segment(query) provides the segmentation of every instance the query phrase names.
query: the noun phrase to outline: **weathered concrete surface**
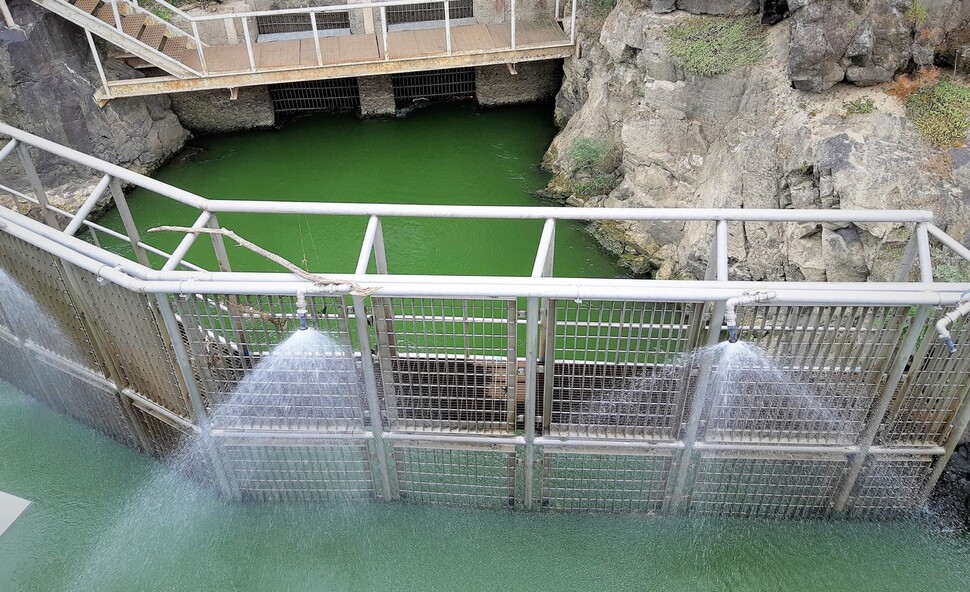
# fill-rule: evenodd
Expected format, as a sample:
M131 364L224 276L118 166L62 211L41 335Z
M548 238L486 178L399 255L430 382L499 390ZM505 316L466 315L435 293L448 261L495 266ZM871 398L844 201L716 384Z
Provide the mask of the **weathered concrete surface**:
M392 78L389 74L381 76L359 77L357 81L360 100L360 113L362 117L372 117L393 116L396 112L393 90Z
M93 98L100 81L85 38L80 28L26 0L10 0L8 4L23 33L0 27L0 119L14 126L111 162L143 172L154 170L181 148L188 136L171 110L169 98L163 96L112 101L102 109ZM51 191L54 203L72 210L85 187L93 186L99 176L87 169L77 167L62 160L44 156L35 159L38 172ZM18 188L26 188L17 158L11 158L0 170L6 179L13 178ZM109 76L140 76L137 72L110 60L106 65Z
M548 60L544 61L519 63L515 66L517 74L512 75L506 65L477 67L475 73L476 79L476 96L479 104L487 106L534 102L540 101L553 97L560 87L562 76L562 62L558 60Z
M238 97L233 101L228 90L219 90L176 93L170 95L172 109L184 127L196 133L218 133L271 127L275 125L275 118L273 106L269 91L266 86L238 88Z

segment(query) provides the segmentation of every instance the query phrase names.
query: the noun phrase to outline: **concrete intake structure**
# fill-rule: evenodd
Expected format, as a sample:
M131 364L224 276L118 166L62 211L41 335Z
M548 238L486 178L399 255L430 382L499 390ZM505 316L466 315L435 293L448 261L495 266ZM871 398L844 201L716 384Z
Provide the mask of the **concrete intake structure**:
M932 325L960 303L968 284L933 281L930 240L970 261L970 251L934 226L932 213L923 211L514 208L209 200L1 124L0 158L21 158L30 187L13 187L0 178L0 190L38 208L44 223L0 208L0 266L60 329L64 339L40 338L7 302L0 302L0 376L53 407L133 447L165 459L187 438L206 436L190 474L233 500L262 501L362 499L469 506L791 517L889 517L923 505L970 419L970 347L950 355ZM783 224L814 222L894 223L912 229L911 245L902 255L898 281L881 283L739 282L730 278L727 244L731 226L754 220ZM677 220L707 225L712 235L707 277L700 281L555 278L553 255L557 222L568 219ZM388 267L380 219L398 216L544 220L532 273L525 277L404 276ZM354 274L234 272L217 216L222 212L364 216L368 220ZM74 216L51 207L31 164L39 150L93 168L105 176L97 190L115 200L126 230L116 232L87 219L87 207ZM198 216L172 254L153 248L139 233L120 187L123 181L198 209ZM212 244L220 271L204 270L183 259L200 237ZM297 334L324 336L321 351L291 353L280 345ZM135 262L97 246L96 237L109 235L132 244ZM253 378L265 370L274 361L272 399L253 389ZM966 317L951 316L950 336L958 345L968 340ZM730 302L736 303L738 344L724 343ZM724 354L756 348L766 357L735 356L730 368ZM772 300L741 296L773 292ZM310 331L297 331L303 315ZM74 236L87 231L92 243Z

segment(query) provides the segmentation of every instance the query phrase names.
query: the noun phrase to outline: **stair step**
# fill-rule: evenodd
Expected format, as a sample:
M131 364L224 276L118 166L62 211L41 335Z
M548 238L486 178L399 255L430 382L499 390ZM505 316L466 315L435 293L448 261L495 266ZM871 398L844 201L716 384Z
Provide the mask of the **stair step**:
M122 20L122 30L129 36L137 38L145 26L150 22L144 14L132 14L134 15L125 16Z
M167 31L167 27L163 25L151 25L146 26L138 38L142 42L156 50L160 48L164 40L165 35Z
M101 8L96 11L95 17L112 26L116 26L116 22L114 16L114 11L113 11L110 3L105 3ZM124 16L121 10L119 5L119 16Z
M162 47L162 52L176 60L181 61L182 56L188 49L188 41L185 37L179 36L177 37L166 37L164 45Z
M101 0L77 0L74 6L92 15L101 3Z
M130 57L125 59L125 63L130 67L137 69L142 69L155 67L154 65L140 58L136 57Z

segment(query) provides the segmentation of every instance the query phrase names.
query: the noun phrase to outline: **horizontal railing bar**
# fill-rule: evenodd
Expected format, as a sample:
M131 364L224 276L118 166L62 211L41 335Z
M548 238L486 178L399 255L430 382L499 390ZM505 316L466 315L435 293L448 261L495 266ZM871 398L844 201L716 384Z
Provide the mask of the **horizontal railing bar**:
M321 439L349 441L358 440L367 440L372 438L372 434L365 430L363 426L358 426L361 431L335 432L331 431L309 430L290 430L282 429L278 430L256 429L234 429L214 428L210 431L212 436L222 438L229 438L243 441L248 439L277 440L306 440L310 439L317 440Z
M51 153L71 160L198 209L211 212L377 216L443 218L493 219L620 220L695 221L828 222L872 223L883 222L912 223L933 221L933 213L925 210L825 210L650 208L594 208L436 205L252 201L232 200L211 200L60 145L0 122L0 135L6 135Z
M382 436L384 440L402 441L439 442L443 443L466 444L509 445L525 445L525 438L521 436L487 436L443 434L433 432L419 433L384 432Z
M770 288L779 295L771 304L902 306L923 304L938 305L955 305L963 291L970 288L970 283L898 284L827 284L823 282L798 284L774 283L620 280L595 282L579 279L551 278L466 278L459 276L403 276L330 274L327 278L335 282L350 281L381 296L479 298L547 297L565 299L695 302L702 300L725 300L753 288ZM292 295L310 282L278 280L269 275L216 272L158 272L110 253L4 208L0 208L0 219L9 221L6 231L104 277L138 292L185 294L190 293L261 294Z
M0 149L0 164L16 149L19 142L15 139L11 139L10 141L6 143L2 149Z
M327 12L371 9L373 8L442 3L446 0L385 0L380 2L320 6L257 11L221 14L199 15L184 15L187 19L198 22L205 21L233 19L283 15L306 14L320 12Z
M785 454L824 453L839 455L856 454L859 450L859 446L837 446L821 444L815 445L807 444L803 445L789 444L761 443L755 444L744 443L696 442L693 449L700 451L760 452L780 453Z
M665 442L593 439L575 438L558 438L546 436L539 436L534 439L534 443L540 446L570 448L574 447L591 448L602 448L652 450L684 450L685 444L681 441L667 441Z
M178 424L197 433L201 432L199 427L194 424L190 421L180 416L129 388L122 388L121 393L134 402L137 406L142 407L146 410L161 417Z
M949 248L966 261L970 262L970 250L958 241L933 224L928 224L925 226L928 233Z
M873 455L881 455L885 456L898 455L903 455L907 456L918 455L937 456L945 453L945 447L934 445L930 446L890 447L888 446L873 446L869 448L869 453Z

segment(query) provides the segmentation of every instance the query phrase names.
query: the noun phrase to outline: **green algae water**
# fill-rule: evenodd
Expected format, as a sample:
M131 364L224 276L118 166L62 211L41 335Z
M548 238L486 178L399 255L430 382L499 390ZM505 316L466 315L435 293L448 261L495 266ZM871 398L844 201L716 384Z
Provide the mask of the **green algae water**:
M177 158L153 175L158 179L211 199L421 204L530 206L549 205L531 196L550 180L538 165L555 132L549 104L483 110L461 103L415 111L403 119L359 120L353 116L316 115L289 121L282 129L205 137L193 141ZM390 273L456 275L530 275L542 227L542 221L385 218L383 224ZM219 214L220 225L314 272L353 273L367 221L363 217ZM554 264L559 277L615 277L623 274L585 231L582 223L559 223ZM144 234L147 229L161 225L192 225L199 212L144 190L134 191L128 200L144 240L170 253L182 238L177 234ZM232 248L229 253L235 271L280 271L275 265L243 249ZM211 242L199 239L186 259L211 270L216 268ZM101 222L117 231L123 229L116 211L105 216ZM107 238L104 245L123 253L128 246Z
M5 592L110 591L483 591L540 590L706 592L833 592L966 592L970 576L970 538L917 523L793 522L474 510L392 504L239 506L223 504L186 480L173 491L151 488L165 467L32 401L4 383L0 383L0 489L35 502L0 540L0 589ZM132 514L134 527L116 528L124 513Z

